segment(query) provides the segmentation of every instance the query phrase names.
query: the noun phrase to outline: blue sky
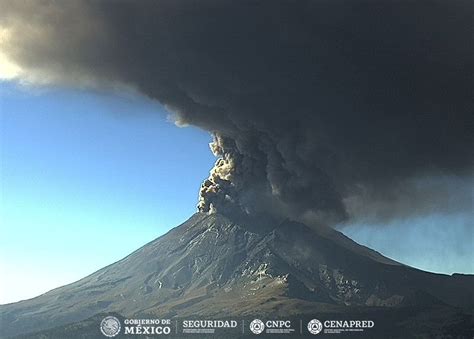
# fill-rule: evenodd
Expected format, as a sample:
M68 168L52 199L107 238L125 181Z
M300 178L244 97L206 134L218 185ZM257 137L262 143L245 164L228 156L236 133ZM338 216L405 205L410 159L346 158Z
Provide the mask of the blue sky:
M371 224L357 223L343 229L343 233L360 243L376 250L387 256L414 267L433 272L451 274L457 272L474 274L474 238L472 224L472 213L461 212L450 214L434 214L391 221L384 224Z
M51 88L46 90L22 89L11 83L2 83L0 87L1 105L1 173L0 246L1 270L0 303L31 297L57 286L74 281L121 258L185 220L194 212L200 183L206 177L215 160L208 147L211 138L208 133L191 127L179 128L168 121L166 112L155 103L130 96L119 97L104 93L76 92Z
M187 219L195 210L199 185L207 175L215 160L208 147L211 138L208 133L192 127L180 128L170 122L165 111L159 104L137 96L53 88L42 89L21 87L13 82L5 81L0 83L0 277L0 303L11 302L35 296L53 288L75 281L123 257ZM393 258L422 269L446 273L459 272L474 273L472 259L472 233L468 225L471 215L434 215L390 223L384 226L360 224L343 229L347 235ZM460 239L459 234L471 234L471 239Z

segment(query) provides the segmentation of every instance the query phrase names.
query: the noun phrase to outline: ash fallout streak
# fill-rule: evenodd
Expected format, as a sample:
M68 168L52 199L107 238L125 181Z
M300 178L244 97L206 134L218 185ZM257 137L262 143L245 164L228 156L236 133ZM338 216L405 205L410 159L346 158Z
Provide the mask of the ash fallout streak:
M67 84L75 86L130 87L162 103L173 113L178 124L193 124L214 133L212 150L219 159L201 188L198 207L200 211L289 218L315 224L335 224L350 218L362 218L369 208L375 217L388 219L439 211L446 213L470 209L472 202L472 131L474 54L472 45L474 4L470 1L297 1L139 1L100 2L80 1L59 4L52 1L1 1L2 52L20 67L27 81ZM399 203L413 196L418 197L409 204Z

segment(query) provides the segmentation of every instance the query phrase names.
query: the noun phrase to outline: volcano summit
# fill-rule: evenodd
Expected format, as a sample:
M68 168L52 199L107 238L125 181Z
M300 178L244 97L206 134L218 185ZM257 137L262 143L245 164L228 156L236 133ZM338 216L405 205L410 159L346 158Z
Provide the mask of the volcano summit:
M26 301L0 306L2 317L1 333L4 337L29 334L39 331L48 338L72 335L67 324L84 321L99 314L116 313L126 317L141 316L177 318L194 317L216 318L223 317L293 317L318 314L337 314L342 317L352 313L359 317L388 317L395 321L390 329L395 336L404 334L415 322L422 321L416 333L431 335L451 333L467 335L472 327L474 276L455 274L450 276L425 272L400 264L366 247L359 245L333 229L308 227L300 223L285 220L277 224L253 220L233 220L221 214L196 213L189 220L119 261L100 270L81 280Z

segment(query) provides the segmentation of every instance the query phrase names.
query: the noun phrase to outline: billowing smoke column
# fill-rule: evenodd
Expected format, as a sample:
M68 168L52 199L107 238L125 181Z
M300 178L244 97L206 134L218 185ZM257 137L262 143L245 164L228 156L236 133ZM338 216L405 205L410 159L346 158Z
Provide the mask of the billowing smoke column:
M211 213L218 212L254 216L267 215L284 218L288 217L309 222L333 222L340 221L345 218L346 214L340 198L335 188L330 186L331 180L316 168L304 168L310 166L302 159L297 159L297 154L291 147L295 145L291 142L285 146L285 139L273 140L268 136L259 133L254 139L243 133L235 138L225 137L219 134L214 134L214 141L210 144L212 152L218 159L211 171L208 179L201 185L198 208L202 212Z
M210 144L212 152L218 159L211 171L209 178L202 183L199 195L198 211L203 212L212 213L216 211L216 206L223 207L229 204L232 209L236 203L236 195L235 188L236 184L235 180L236 164L236 156L235 152L225 151L224 140L221 136L216 135L213 142Z
M179 123L196 125L215 134L212 151L219 159L201 188L198 209L203 212L242 213L246 215L267 214L312 222L336 223L349 217L362 217L368 213L375 218L391 218L423 213L469 210L471 203L473 133L472 129L474 56L472 43L474 3L470 1L255 1L78 1L19 1L0 1L1 54L21 69L19 76L22 80L39 83L116 88L128 87L159 101L172 112Z

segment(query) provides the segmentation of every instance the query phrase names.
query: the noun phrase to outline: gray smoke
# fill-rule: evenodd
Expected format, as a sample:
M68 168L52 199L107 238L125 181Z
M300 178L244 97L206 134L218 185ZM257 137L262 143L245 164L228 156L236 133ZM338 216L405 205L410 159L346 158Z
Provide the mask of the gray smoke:
M201 188L198 209L205 212L221 211L225 213L266 214L311 222L336 223L351 217L373 216L396 218L440 208L450 212L448 201L460 196L463 207L472 205L472 191L459 193L456 185L448 185L437 191L438 183L450 179L472 185L472 124L474 79L473 24L474 5L472 1L270 1L130 1L0 1L1 52L21 67L24 81L80 86L129 87L159 101L174 113L178 123L196 125L216 135L211 149L219 159ZM431 182L425 190L420 183ZM439 195L438 199L428 199L432 194ZM411 201L407 205L393 201Z

